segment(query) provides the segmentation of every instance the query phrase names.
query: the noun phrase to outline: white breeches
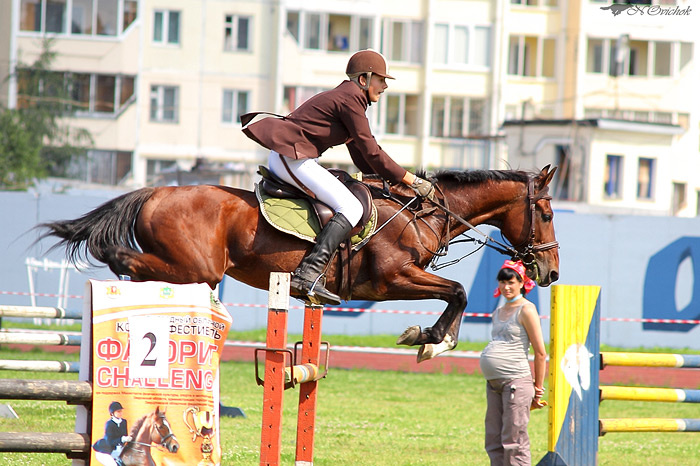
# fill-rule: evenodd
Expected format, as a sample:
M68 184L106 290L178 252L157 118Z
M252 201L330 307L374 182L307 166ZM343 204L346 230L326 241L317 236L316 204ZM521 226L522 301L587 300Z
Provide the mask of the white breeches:
M99 452L95 451L95 455L97 460L103 465L108 466L117 466L117 464L114 458L109 454Z
M284 158L288 166L300 182L316 195L319 200L326 204L336 213L342 213L351 225L355 226L361 219L363 212L362 205L352 193L334 176L318 163L316 159L298 159ZM275 175L296 187L301 188L290 175L281 160L283 156L271 150L268 160L268 167Z

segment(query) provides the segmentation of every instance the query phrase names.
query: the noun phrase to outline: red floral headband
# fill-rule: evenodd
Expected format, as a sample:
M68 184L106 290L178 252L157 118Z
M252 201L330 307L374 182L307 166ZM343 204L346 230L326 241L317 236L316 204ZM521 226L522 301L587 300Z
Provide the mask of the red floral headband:
M506 268L511 269L517 273L520 277L523 282L523 286L526 293L530 292L536 285L536 283L526 275L526 270L524 265L522 261L518 261L506 260L503 264L501 268L502 269ZM497 288L494 293L493 297L499 297L501 293L499 288Z

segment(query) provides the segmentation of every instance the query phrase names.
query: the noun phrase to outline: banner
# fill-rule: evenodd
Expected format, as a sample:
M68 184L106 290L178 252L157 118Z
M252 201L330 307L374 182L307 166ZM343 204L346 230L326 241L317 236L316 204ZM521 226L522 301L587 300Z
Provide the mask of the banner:
M213 466L221 463L221 449L219 441L219 363L232 318L206 284L176 285L162 282L101 281L89 280L85 296L92 304L92 367L93 397L91 465L110 464L110 458L119 458L125 466L136 464Z

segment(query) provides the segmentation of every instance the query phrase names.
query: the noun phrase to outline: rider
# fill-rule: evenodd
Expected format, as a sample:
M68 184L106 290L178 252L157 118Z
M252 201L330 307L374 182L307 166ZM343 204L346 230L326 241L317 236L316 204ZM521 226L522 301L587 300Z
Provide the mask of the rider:
M105 435L92 446L95 451L96 459L102 464L106 466L117 466L117 460L125 442L133 440L128 434L127 422L123 417L123 407L119 401L114 401L110 403L108 410L111 417L105 424Z
M371 132L366 112L368 106L378 101L387 87L386 79L395 79L388 74L386 59L379 52L369 49L355 52L347 62L346 72L348 79L335 88L315 95L285 117L264 119L246 126L259 112L243 115L241 119L245 134L270 151L268 162L269 169L280 178L314 196L332 208L335 214L319 234L311 251L302 261L293 274L290 285L291 289L315 302L340 305L340 297L327 290L319 280L333 253L360 220L363 212L361 204L347 188L316 161L326 149L342 143L346 145L356 167L366 174L377 174L392 184L401 182L411 187L419 196L434 199L434 189L431 183L402 168L379 146Z

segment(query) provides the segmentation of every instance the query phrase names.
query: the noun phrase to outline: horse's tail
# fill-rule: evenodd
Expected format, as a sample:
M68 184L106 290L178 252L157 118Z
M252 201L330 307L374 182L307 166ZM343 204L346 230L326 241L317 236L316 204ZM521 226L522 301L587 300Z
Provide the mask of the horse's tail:
M155 188L143 188L115 198L103 204L80 218L39 224L36 228L48 230L41 234L37 241L53 236L61 239L48 250L52 250L62 246L66 248L66 256L73 264L77 265L82 261L92 263L87 253L102 263L108 264L108 250L118 246L134 250L139 250L134 231L134 224L144 203L152 196Z

